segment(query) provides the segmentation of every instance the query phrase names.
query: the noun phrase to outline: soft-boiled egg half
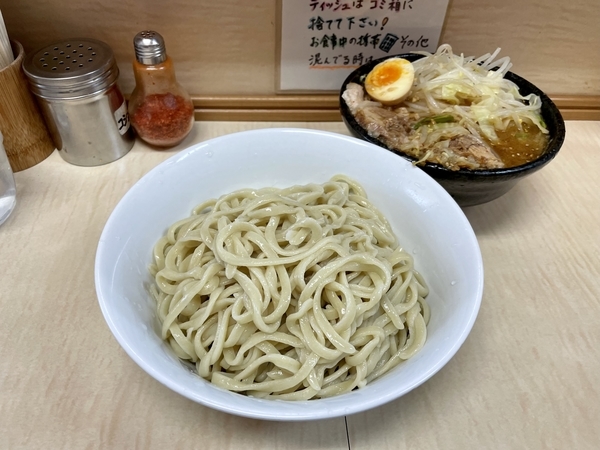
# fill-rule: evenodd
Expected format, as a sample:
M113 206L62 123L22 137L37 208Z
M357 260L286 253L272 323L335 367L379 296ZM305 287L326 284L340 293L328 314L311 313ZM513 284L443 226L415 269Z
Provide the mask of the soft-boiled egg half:
M411 63L406 59L396 57L388 59L376 65L367 76L364 83L364 86L368 94L375 100L380 102L385 105L395 105L401 102L406 98L412 87L414 79L414 69Z

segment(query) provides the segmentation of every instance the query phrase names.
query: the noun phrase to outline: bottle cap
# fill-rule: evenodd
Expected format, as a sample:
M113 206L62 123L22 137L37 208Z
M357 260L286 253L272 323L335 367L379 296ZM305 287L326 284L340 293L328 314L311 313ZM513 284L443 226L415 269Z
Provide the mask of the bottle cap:
M137 61L145 65L150 65L159 64L165 61L167 57L166 53L164 40L160 34L154 31L146 30L138 33L134 38L134 48Z

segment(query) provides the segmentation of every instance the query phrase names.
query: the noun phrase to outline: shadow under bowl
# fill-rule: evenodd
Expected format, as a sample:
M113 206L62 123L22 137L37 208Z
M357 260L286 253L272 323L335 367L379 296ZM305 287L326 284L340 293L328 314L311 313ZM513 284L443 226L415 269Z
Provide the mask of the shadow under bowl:
M505 78L515 83L518 87L521 95L525 96L532 93L540 97L542 104L541 113L549 132L549 138L546 150L538 159L525 164L513 167L497 169L475 170L464 169L453 171L438 164L428 163L417 165L438 182L455 200L462 207L482 204L498 198L507 192L525 177L539 170L547 164L556 156L564 141L566 131L564 121L558 108L546 94L530 82L511 72L507 72ZM423 55L411 53L392 55L377 59L359 67L348 76L341 87L339 99L342 118L351 133L356 137L380 146L397 154L412 162L416 159L398 150L392 149L378 139L371 136L356 120L341 96L349 83L363 84L364 77L378 64L387 59L397 57L406 59L412 62L423 57Z

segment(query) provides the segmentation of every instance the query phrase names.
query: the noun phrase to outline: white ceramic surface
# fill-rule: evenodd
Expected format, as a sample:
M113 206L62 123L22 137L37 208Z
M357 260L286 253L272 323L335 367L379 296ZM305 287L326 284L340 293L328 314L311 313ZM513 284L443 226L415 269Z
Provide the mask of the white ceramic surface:
M388 151L358 139L320 131L282 128L250 131L227 135L195 145L175 155L151 171L135 184L119 203L108 220L100 239L96 255L95 280L100 307L113 334L132 359L151 376L178 393L209 407L237 415L270 420L311 420L357 413L396 399L423 383L443 367L457 351L471 330L479 309L483 287L483 268L480 250L474 232L462 211L450 196L431 178L419 169ZM293 402L256 399L223 390L198 377L177 359L158 335L154 303L148 293L148 287L152 281L147 269L151 261L151 249L170 224L189 215L193 206L205 200L244 187L281 187L312 182L321 183L336 174L346 174L362 184L372 202L388 217L403 247L414 255L416 268L423 274L431 290L428 301L432 309L427 342L419 353L378 380L357 391L329 399Z

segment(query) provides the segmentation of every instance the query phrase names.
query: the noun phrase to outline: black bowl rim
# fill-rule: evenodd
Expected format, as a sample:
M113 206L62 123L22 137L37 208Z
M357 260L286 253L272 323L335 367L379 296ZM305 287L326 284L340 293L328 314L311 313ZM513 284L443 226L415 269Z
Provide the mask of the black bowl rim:
M541 98L542 106L542 116L546 124L551 124L555 121L555 127L549 127L550 138L546 151L537 159L522 165L506 168L474 170L467 169L451 170L446 168L439 164L426 162L417 166L433 176L440 178L455 178L455 176L467 176L471 178L513 178L528 172L533 172L541 168L553 159L561 148L565 138L566 132L564 120L557 106L542 90L527 80L509 70L505 75L506 79L513 81L519 88L519 92L533 93ZM374 66L390 58L403 58L412 62L425 57L423 53L402 53L394 55L388 55L371 61L359 67L350 73L343 82L339 95L340 111L344 120L362 139L384 148L414 163L417 159L398 150L391 149L378 139L370 136L367 132L354 118L342 96L348 83L353 82L370 72ZM549 120L551 116L553 120Z

